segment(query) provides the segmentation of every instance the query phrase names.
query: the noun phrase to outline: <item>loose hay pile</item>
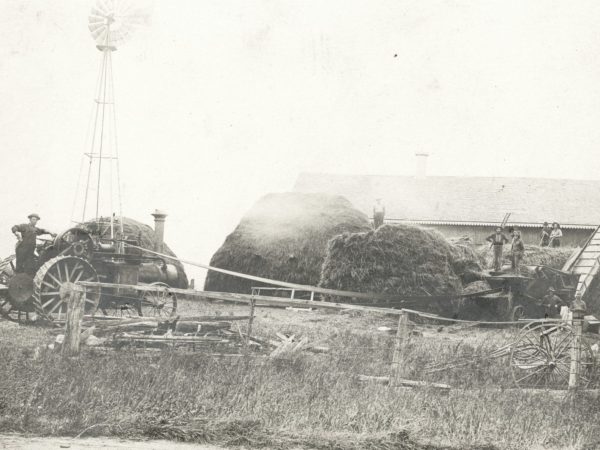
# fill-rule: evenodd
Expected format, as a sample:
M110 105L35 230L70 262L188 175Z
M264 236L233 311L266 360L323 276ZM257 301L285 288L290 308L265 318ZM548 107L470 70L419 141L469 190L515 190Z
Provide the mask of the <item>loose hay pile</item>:
M474 273L482 270L478 257L469 246L454 246L437 231L416 226L406 225L385 225L374 231L336 236L330 241L325 261L322 269L320 286L327 288L364 292L371 292L395 295L440 295L461 293L462 289L461 275L468 273L470 280Z
M523 263L527 265L545 265L557 269L561 269L573 252L573 247L561 247L557 248L533 246L526 246Z
M454 270L461 279L463 283L471 283L480 280L482 275L482 271L489 266L486 258L477 252L471 239L466 236L461 238L450 238L449 241L452 245L453 257L453 266Z
M315 285L319 282L321 267L327 248L327 243L332 237L345 232L354 233L370 229L368 217L355 209L344 197L324 194L283 193L267 195L260 199L242 219L240 223L212 258L210 264L216 267L273 279L303 284ZM211 291L250 293L251 287L261 284L247 280L209 271L204 288Z
M524 257L522 261L522 265L544 265L560 270L564 265L575 249L570 247L561 247L557 248L534 246L536 245L526 245ZM479 258L483 260L488 267L492 267L493 253L488 244L477 247L476 252ZM504 264L510 264L510 252L511 244L505 245L503 254L504 258Z

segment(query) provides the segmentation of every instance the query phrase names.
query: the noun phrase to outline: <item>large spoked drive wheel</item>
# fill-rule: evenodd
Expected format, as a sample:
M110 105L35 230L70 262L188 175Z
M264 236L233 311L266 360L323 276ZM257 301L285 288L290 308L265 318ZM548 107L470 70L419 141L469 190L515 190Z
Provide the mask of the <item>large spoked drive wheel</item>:
M177 310L177 298L175 293L169 291L169 287L166 283L156 282L149 285L163 288L155 292L147 291L143 291L138 305L138 312L140 316L163 318L168 318L174 316Z
M510 359L510 365L513 378L518 387L525 388L563 389L568 386L571 360L571 351L574 339L573 329L569 325L560 323L553 323L524 328L512 349ZM595 361L593 353L588 343L582 340L579 378L580 386L585 387L591 382Z
M50 319L59 318L66 318L67 306L67 297L61 289L69 283L76 283L81 281L98 282L98 276L95 270L87 260L73 256L58 256L47 261L37 272L34 278L34 303L39 313ZM100 297L100 289L87 287L84 308L84 314L93 314L97 309Z

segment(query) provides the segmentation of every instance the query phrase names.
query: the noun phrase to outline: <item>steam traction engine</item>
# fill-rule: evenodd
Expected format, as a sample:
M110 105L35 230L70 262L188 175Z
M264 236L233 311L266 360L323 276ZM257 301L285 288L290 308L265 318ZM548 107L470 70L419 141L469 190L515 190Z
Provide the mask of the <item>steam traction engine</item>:
M34 273L14 273L14 256L10 256L0 263L0 315L13 320L51 320L65 318L67 308L65 296L60 293L67 282L74 283L81 281L113 283L123 285L147 284L164 286L164 290L139 294L134 290L126 287L112 288L87 288L85 302L85 314L94 314L99 308L105 315L113 312L119 314L168 317L174 314L177 308L177 299L174 293L169 292L168 287L187 288L187 278L182 267L158 257L145 255L139 247L143 244L141 231L135 236L130 226L125 232L114 232L115 229L123 229L109 219L100 218L97 222L90 222L64 231L52 240L41 240L37 250L38 256ZM162 235L166 214L157 211L153 214L156 226L156 241L153 250L163 251Z

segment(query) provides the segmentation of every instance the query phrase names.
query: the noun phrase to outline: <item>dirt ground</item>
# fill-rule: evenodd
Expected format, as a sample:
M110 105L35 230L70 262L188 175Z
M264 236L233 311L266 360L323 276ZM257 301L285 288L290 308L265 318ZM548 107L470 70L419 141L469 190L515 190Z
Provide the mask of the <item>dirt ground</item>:
M183 450L187 449L208 450L219 450L222 448L217 446L173 442L167 441L137 441L106 438L83 438L79 439L71 438L39 437L33 437L10 434L0 435L0 449L17 449L40 450L67 449L102 450L113 449L150 450Z

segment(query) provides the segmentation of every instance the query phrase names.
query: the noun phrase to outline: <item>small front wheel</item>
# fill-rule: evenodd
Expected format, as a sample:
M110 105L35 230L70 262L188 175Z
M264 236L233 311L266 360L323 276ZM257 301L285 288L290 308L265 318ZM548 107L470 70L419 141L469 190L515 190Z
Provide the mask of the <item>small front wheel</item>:
M138 305L138 312L140 316L163 318L169 318L175 315L177 310L177 298L175 293L169 291L169 287L167 284L160 282L150 283L150 286L162 288L155 291L142 291Z

